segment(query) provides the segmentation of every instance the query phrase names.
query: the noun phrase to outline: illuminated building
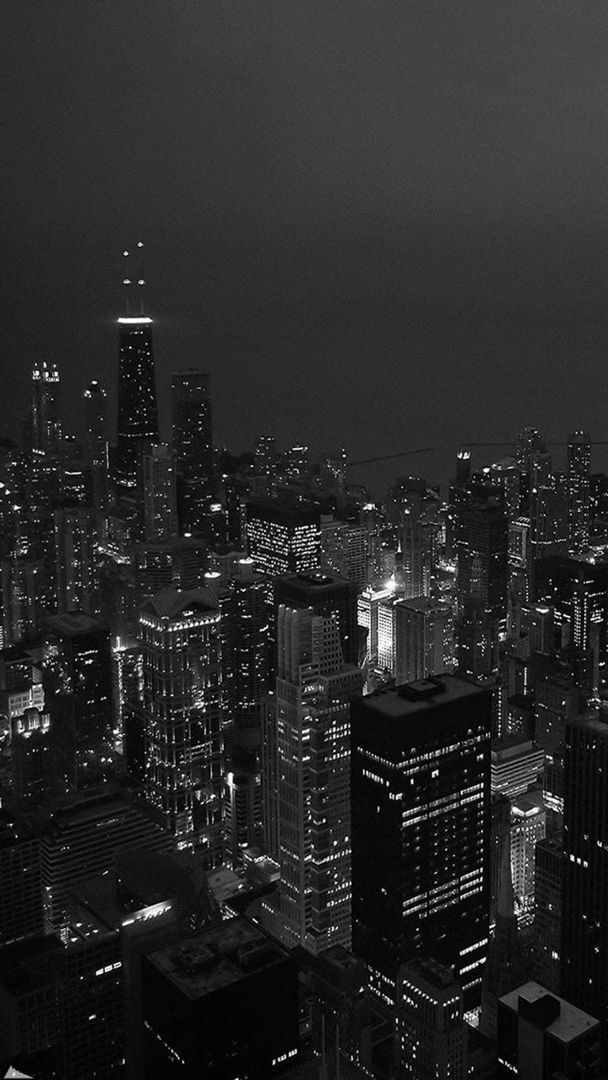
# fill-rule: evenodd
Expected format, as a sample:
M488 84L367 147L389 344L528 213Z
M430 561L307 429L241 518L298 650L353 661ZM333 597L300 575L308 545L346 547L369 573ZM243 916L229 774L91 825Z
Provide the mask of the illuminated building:
M545 753L530 740L522 739L520 735L512 734L493 740L491 755L491 787L493 793L501 793L511 799L523 794L536 782L544 769Z
M162 823L177 839L182 846L196 846L207 868L222 861L222 841L224 752L221 703L220 616L218 603L207 590L183 592L167 588L145 603L140 611L140 644L143 654L145 737L145 798Z
M111 775L114 767L113 738L114 721L112 656L109 630L98 620L83 612L73 611L47 619L48 631L46 636L45 659L46 678L54 680L54 692L48 704L53 723L61 719L68 724L74 735L78 787L90 786Z
M159 438L152 335L152 319L143 315L135 317L122 317L118 318L119 334L118 425L115 470L117 492L120 497L136 498L138 485L141 453L146 442L158 443Z
M365 586L367 578L367 533L363 526L337 520L330 516L321 515L320 557L321 569L326 572L338 574L351 580L361 589Z
M60 382L59 372L55 364L48 365L44 362L35 366L32 373L32 446L34 450L47 454L58 454L60 449L62 430L59 402Z
M24 558L0 562L0 581L2 608L2 642L5 647L34 636L39 629L45 611L55 607L55 585L54 576L47 562L35 559Z
M167 444L162 443L157 445L151 444L143 449L143 498L144 520L144 543L155 544L170 542L177 534L177 520L175 474L173 457Z
M535 845L546 836L546 813L542 799L541 790L517 796L512 802L511 815L511 867L515 904L515 910L520 927L532 923L534 913L535 863Z
M283 470L286 477L293 480L306 478L309 470L309 448L306 446L294 446L283 452Z
M508 578L508 526L503 507L497 497L474 495L455 508L456 516L455 551L457 562L457 587L458 615L456 641L459 670L464 674L477 677L491 674L498 666L498 648L499 624L505 619Z
M180 532L194 533L203 528L212 493L213 465L212 419L209 374L190 367L187 371L172 373L172 445L178 477Z
M276 464L277 454L275 437L266 435L259 435L256 441L255 448L255 470L257 475L272 475L276 470Z
M108 443L106 429L107 418L106 413L107 394L97 379L93 380L83 394L85 419L85 457L89 464L107 470L108 466Z
M608 967L605 960L608 950L608 816L606 809L608 794L608 724L602 711L586 713L567 722L564 761L565 778L563 838L563 875L561 958L561 993L581 1009L591 1010L602 1024L605 1061L608 1039Z
M95 512L90 507L65 503L54 510L55 533L57 598L57 609L61 612L75 610L94 611L97 599L97 586L96 547L97 533Z
M277 675L276 684L277 806L280 877L279 892L280 935L285 944L298 944L315 953L335 944L350 946L351 921L350 840L350 702L361 693L362 677L357 667L349 662L355 613L355 589L349 582L312 575L277 582Z
M425 521L420 511L413 508L401 513L400 533L402 544L403 574L403 596L407 599L423 596L429 596L433 566L433 536L435 529L433 524Z
M561 840L550 837L538 841L535 850L534 919L534 929L536 952L536 968L539 981L552 992L558 992L560 981L560 952L563 870L563 854Z
M380 653L383 658L392 657L393 639L392 601L395 597L394 584L389 585L379 589L368 587L360 594L357 601L358 625L367 632L366 653L365 657L368 667L373 670L380 668ZM382 627L380 627L380 610L383 605Z
M256 569L272 576L301 572L318 568L320 563L320 512L313 506L276 500L250 501L246 503L246 534L248 551Z
M590 481L591 445L589 436L580 430L571 435L568 445L568 533L569 551L574 555L589 547L590 529Z
M450 670L454 664L454 649L453 616L451 607L441 601L432 600L423 595L412 599L399 600L395 607L395 660L394 671L397 684L415 681Z
M599 690L606 684L606 668L608 649L608 564L589 562L564 556L551 556L536 563L535 574L536 601L553 608L556 633L560 635L562 649L573 649L583 653L591 650L593 657L592 687Z
M241 864L243 847L260 843L262 836L262 800L261 791L259 703L269 689L271 627L273 615L267 580L253 568L252 559L242 558L235 563L219 593L222 652L222 698L226 724L226 754L225 815L226 855L235 867Z
M298 1004L298 969L295 959L244 919L236 918L201 933L149 953L142 961L142 980L145 1030L146 1076L173 1076L191 1080L203 1076L208 1080L224 1080L228 1077L250 1077L254 1080L270 1080L298 1062L299 1053Z
M356 587L352 581L336 574L329 575L319 571L283 576L274 582L274 604L298 607L311 607L316 615L336 619L338 628L343 661L349 665L356 666L358 658L356 608L357 592Z
M499 1000L497 1043L499 1080L512 1080L513 1075L521 1080L538 1080L558 1076L568 1080L600 1080L599 1057L600 1025L594 1016L582 1011L567 1000L551 994L541 984L531 981L506 994Z
M463 1000L462 991L451 970L429 959L417 958L402 966L397 977L395 1017L399 1076L413 1080L435 1080L439 1077L449 1080L464 1080L467 1074L465 1025L463 1019Z
M452 966L463 990L466 1012L480 1005L481 974L487 951L490 889L490 691L448 675L379 691L352 703L352 824L353 951L367 963L373 990L389 1003L395 1002L395 981L399 967L418 955L431 955L441 963Z

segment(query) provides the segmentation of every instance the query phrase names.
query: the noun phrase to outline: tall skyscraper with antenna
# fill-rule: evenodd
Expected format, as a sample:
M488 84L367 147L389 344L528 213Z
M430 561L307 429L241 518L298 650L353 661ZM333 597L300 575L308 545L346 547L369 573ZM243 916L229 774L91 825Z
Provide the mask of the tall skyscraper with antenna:
M32 374L32 446L34 450L54 454L59 452L62 434L62 429L59 402L60 376L56 365L44 363L35 365Z
M143 313L143 299L140 314L131 314L127 293L127 314L118 318L119 334L118 428L117 433L116 480L117 495L123 498L136 498L142 448L148 440L158 443L159 437L152 337L152 319ZM134 276L124 275L123 284L129 288L135 287L140 290L145 285L145 281L136 271ZM143 243L139 241L134 252L123 251L123 258L130 258L133 266L139 260Z

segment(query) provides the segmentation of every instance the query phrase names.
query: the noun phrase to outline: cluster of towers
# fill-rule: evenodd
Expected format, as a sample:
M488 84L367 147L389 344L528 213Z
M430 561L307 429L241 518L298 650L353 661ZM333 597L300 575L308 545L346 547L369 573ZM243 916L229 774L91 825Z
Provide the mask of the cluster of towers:
M469 450L461 450L447 500L421 477L400 476L380 503L348 480L344 451L312 461L306 445L279 451L272 436L260 436L253 452L236 456L213 446L209 375L192 367L171 375L171 437L160 437L151 317L129 312L118 320L117 439L108 440L105 391L97 380L85 390L81 439L63 432L59 370L51 363L34 368L31 412L22 449L5 442L0 449L0 565L2 617L0 668L0 996L10 1021L0 1039L0 1061L50 1078L346 1076L387 1078L550 1076L599 1078L608 1031L605 807L608 799L608 634L608 476L591 473L590 437L579 431L569 439L566 470L557 470L538 431L523 431L512 457L473 472Z

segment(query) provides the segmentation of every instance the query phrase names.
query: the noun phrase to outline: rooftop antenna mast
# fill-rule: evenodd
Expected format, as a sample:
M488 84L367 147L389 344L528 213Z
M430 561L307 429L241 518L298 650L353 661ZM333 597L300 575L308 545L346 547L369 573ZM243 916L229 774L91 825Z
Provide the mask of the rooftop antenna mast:
M132 295L131 287L141 288L145 286L146 282L142 275L142 250L144 246L143 241L138 241L134 249L130 251L126 249L122 252L124 260L128 258L129 262L122 264L126 267L122 283L126 288L125 296L126 310L126 315L130 316L130 299ZM144 301L142 295L140 301L140 314L144 316Z

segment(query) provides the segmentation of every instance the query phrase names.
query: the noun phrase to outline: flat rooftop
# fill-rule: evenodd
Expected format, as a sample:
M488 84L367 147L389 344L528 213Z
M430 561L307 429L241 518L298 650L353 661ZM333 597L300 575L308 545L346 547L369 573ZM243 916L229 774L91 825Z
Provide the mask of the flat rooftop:
M429 679L424 679L396 687L381 688L363 698L366 709L375 711L387 719L402 720L468 698L484 697L487 692L484 688L451 675L446 674Z
M78 611L74 611L57 615L49 616L47 620L49 627L65 635L74 636L90 632L107 630L107 628L101 621L85 612Z
M242 918L236 918L209 929L198 935L164 947L148 955L149 962L187 997L194 1000L207 995L247 977L251 973L270 967L286 958L287 952Z
M567 1043L588 1032L591 1027L595 1026L599 1027L599 1021L558 996L549 992L541 985L534 981L530 981L500 998L501 1004L505 1004L515 1012L519 1012L519 997L530 1003L538 1001L548 995L558 1001L560 1005L560 1014L546 1027L546 1031L563 1043Z

